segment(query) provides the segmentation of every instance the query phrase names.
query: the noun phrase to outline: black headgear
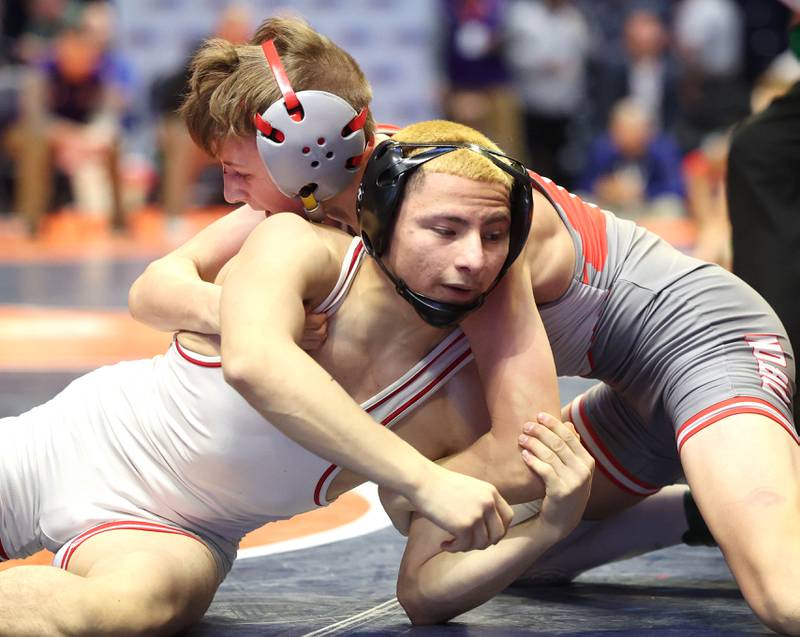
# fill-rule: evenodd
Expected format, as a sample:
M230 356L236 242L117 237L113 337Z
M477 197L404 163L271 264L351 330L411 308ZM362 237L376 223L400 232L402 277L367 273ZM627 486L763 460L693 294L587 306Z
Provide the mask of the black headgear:
M531 179L525 169L519 162L500 153L475 144L459 142L423 143L405 143L387 140L377 146L367 163L358 192L357 211L362 239L367 250L395 285L398 293L410 302L420 316L431 325L445 327L457 322L470 312L481 306L486 296L496 285L524 248L530 230L533 201ZM426 162L458 149L465 149L479 154L513 177L514 181L510 195L510 219L508 255L497 277L490 287L473 302L466 304L437 301L414 292L387 268L382 259L388 248L407 182L413 171ZM405 157L406 149L426 149L416 155Z

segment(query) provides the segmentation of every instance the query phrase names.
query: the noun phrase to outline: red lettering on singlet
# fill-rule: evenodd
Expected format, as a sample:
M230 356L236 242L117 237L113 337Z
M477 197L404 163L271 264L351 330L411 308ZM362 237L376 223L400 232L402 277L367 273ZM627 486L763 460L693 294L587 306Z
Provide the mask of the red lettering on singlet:
M584 256L583 281L589 284L589 272L586 265L591 265L596 272L602 272L608 256L608 246L606 230L606 218L597 206L587 204L577 196L556 184L551 180L529 171L532 176L539 182L555 202L559 204L569 222L581 238Z
M752 349L757 362L757 366L762 388L772 393L787 404L790 404L789 377L778 366L786 368L787 362L783 351L777 336L768 334L750 334L745 336L745 340Z

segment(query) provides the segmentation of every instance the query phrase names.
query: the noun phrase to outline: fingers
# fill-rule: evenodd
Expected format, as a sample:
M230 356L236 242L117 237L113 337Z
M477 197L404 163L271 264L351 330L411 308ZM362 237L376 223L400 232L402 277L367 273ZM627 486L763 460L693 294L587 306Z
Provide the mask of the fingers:
M527 449L523 449L522 454L524 462L541 477L545 485L546 495L551 496L559 481L556 472L551 464L542 460Z
M563 467L572 464L573 460L571 450L562 439L553 432L541 425L533 427L529 435L520 435L519 442L523 449L523 456L525 450L534 456L552 466L556 471L560 471Z
M327 337L327 314L307 314L300 345L304 350L311 351L318 349L325 341Z
M513 517L513 510L496 490L492 488L493 505L487 507L482 518L477 519L472 526L456 534L453 539L442 543L442 549L451 552L457 552L484 549L499 542L505 535Z
M511 505L509 505L505 499L497 492L495 499L497 509L502 521L505 530L507 531L513 521L514 515L514 511Z
M594 465L594 460L581 443L579 434L571 422L563 422L549 414L543 413L538 415L536 423L526 423L522 430L528 435L534 436L543 442L559 456L564 464L574 466L575 459L584 465ZM520 441L521 446L526 447L525 441L521 436Z
M306 326L305 324L307 330L317 330L325 326L327 322L327 315L323 313L316 314L310 313L306 315Z
M485 523L488 534L487 541L489 546L495 544L503 538L508 528L497 508L494 508L485 515Z
M454 553L459 552L463 552L485 548L489 546L487 529L484 523L476 523L475 525L455 535L453 539L446 541L441 544L441 548L446 551Z
M594 466L594 460L582 445L572 423L565 423L552 416L539 414L537 423L526 423L523 429L528 433L520 436L519 443L523 450L523 460L544 482L548 496L561 495L590 482Z

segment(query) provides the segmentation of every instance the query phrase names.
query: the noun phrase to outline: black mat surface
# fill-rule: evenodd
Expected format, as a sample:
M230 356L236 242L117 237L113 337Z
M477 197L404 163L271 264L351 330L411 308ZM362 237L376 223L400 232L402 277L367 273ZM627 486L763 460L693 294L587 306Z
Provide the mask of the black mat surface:
M511 588L488 603L443 626L412 627L394 598L394 583L404 540L391 528L367 536L302 551L238 561L228 579L221 588L202 623L185 634L195 637L275 635L290 637L308 635L472 635L481 637L527 635L621 635L700 636L759 635L772 634L757 621L743 600L717 549L676 547L595 569L580 576L571 586Z

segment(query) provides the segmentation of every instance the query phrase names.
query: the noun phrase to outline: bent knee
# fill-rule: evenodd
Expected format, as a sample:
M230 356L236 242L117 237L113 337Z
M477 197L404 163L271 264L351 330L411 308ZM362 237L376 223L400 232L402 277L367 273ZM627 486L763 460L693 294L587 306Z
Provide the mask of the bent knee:
M771 629L781 634L800 635L800 600L796 594L796 586L797 578L789 574L773 573L759 577L759 583L744 592L746 600L761 621Z

